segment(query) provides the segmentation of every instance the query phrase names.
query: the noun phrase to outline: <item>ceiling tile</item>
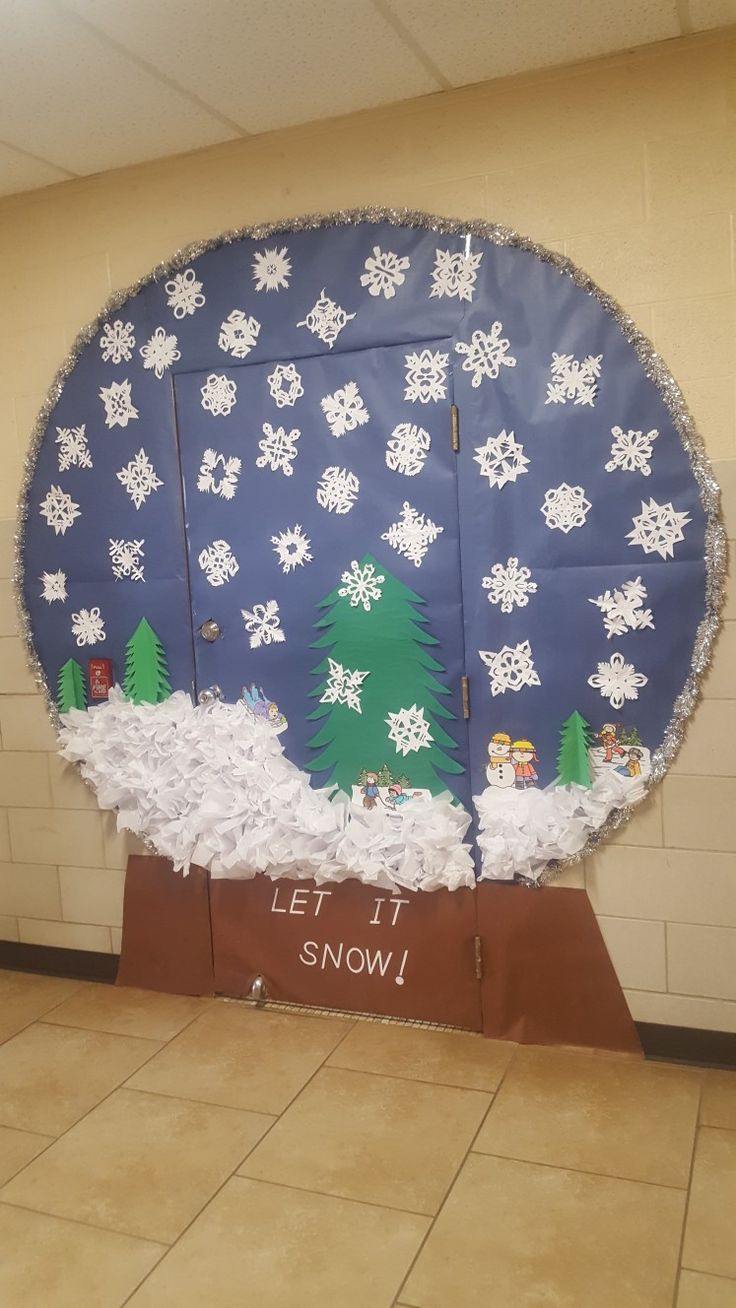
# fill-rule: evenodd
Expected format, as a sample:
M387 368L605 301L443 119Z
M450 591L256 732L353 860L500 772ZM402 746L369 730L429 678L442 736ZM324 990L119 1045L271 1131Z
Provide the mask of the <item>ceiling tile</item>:
M0 142L0 196L40 188L61 181L67 180L70 174L43 161L24 154Z
M713 29L730 25L736 24L736 0L688 0L688 8L693 30L698 31Z

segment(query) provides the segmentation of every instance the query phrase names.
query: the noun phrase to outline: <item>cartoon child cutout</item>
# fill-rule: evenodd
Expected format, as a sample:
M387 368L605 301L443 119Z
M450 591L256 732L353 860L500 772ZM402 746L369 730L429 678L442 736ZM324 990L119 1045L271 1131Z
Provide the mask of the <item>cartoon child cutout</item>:
M497 732L492 736L488 746L489 761L486 770L487 781L491 787L500 788L509 788L513 786L515 781L515 771L511 756L511 738L507 733Z
M409 801L413 797L404 791L402 785L397 782L393 782L388 786L386 805L394 810Z
M642 773L641 762L643 755L643 751L638 748L634 747L629 749L628 754L628 758L625 764L616 767L615 771L623 775L631 778L640 777Z
M624 757L626 752L624 748L618 744L617 737L617 725L610 723L603 725L598 733L598 737L604 750L603 762L611 764L614 760L614 756Z
M365 809L371 810L376 807L379 796L378 777L376 773L372 772L365 772L365 783L362 788L363 799L362 804Z
M523 739L513 742L511 753L515 774L515 785L517 789L523 790L536 785L539 775L532 764L539 760L534 746L529 740Z

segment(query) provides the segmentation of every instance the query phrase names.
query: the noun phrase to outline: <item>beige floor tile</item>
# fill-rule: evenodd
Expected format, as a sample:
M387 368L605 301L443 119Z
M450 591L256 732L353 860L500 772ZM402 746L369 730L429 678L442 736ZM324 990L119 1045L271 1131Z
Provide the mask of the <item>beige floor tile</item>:
M196 1017L213 1004L211 1000L101 984L89 984L78 990L74 996L60 1005L46 1020L57 1024L166 1041L174 1037Z
M122 1089L105 1100L0 1192L0 1201L166 1243L173 1242L276 1119L263 1115Z
M363 1022L358 1022L328 1061L328 1065L360 1071L380 1073L438 1084L489 1091L496 1091L516 1047L510 1042L489 1040L472 1034L426 1030L397 1025Z
M736 1279L736 1219L736 1132L705 1127L698 1132L682 1261L685 1267Z
M353 1199L429 1214L436 1213L491 1100L488 1094L327 1067L321 1070L239 1170L239 1174Z
M130 1302L129 1308L242 1308L247 1304L263 1308L389 1308L428 1227L426 1218L233 1177L220 1192Z
M80 989L79 982L59 978L3 971L0 974L0 1041L6 1039L46 1013Z
M164 1251L163 1246L0 1204L0 1302L4 1308L118 1308L155 1265Z
M638 1060L585 1054L557 1049L526 1048L518 1050L473 1148L482 1152L633 1179L687 1187L697 1117L701 1072L647 1063Z
M136 1070L159 1047L158 1042L36 1023L0 1046L0 1124L56 1136L70 1127Z
M736 1308L736 1281L684 1269L681 1273L676 1308Z
M130 1082L132 1087L230 1107L279 1114L332 1051L350 1028L350 1022L252 1010L240 1005L217 1003L177 1037Z
M0 1184L1 1186L24 1167L53 1141L51 1137L0 1126Z
M731 1129L736 1129L736 1071L709 1070L706 1074L701 1102L700 1119L704 1125Z
M678 1190L475 1154L468 1159L400 1296L403 1304L421 1308L548 1308L671 1308L685 1198Z

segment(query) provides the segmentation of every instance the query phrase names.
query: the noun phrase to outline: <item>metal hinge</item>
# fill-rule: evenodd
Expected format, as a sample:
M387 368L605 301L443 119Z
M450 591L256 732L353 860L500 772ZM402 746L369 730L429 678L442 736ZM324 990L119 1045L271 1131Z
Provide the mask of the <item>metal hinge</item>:
M466 674L461 677L461 687L462 705L463 719L467 721L470 717L470 697L469 680Z
M478 981L482 981L484 973L482 938L476 935L474 938L474 958L475 976Z
M457 405L453 404L451 407L451 443L453 452L458 452L460 448L459 412Z

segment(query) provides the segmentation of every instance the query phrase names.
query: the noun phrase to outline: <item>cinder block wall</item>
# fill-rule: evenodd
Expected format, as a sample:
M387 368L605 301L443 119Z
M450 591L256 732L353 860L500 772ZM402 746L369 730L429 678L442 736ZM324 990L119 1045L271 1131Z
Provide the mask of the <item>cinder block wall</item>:
M110 952L118 949L124 864L130 846L54 751L54 737L23 661L11 595L11 544L17 491L28 434L50 378L81 325L94 315L111 289L126 285L182 244L233 226L302 213L375 203L410 206L449 215L502 221L570 256L620 299L672 367L694 412L724 489L729 536L736 537L736 294L734 232L736 201L736 31L680 40L590 64L496 82L61 185L0 202L0 460L0 938ZM686 746L664 785L617 840L564 880L587 886L635 1018L736 1031L736 610L732 595L725 629Z

